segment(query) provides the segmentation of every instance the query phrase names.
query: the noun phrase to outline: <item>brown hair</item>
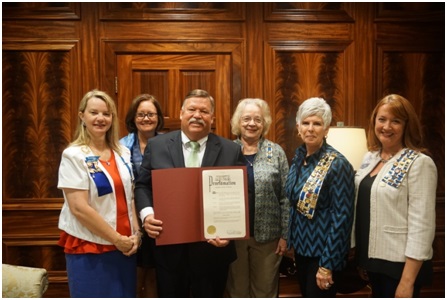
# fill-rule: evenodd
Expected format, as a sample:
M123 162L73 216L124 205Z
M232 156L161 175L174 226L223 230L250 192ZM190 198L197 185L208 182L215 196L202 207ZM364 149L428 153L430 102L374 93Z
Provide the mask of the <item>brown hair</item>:
M196 89L192 90L186 95L182 105L182 110L184 109L184 105L187 99L195 97L200 98L205 98L209 100L211 104L211 112L213 115L215 108L215 103L214 99L207 91L200 89Z
M155 97L149 94L140 94L134 98L132 102L126 115L125 120L126 127L129 133L133 133L138 131L135 122L135 117L139 106L141 102L145 101L149 101L153 103L156 108L157 112L158 123L155 131L159 131L163 129L164 125L164 118L160 104Z
M424 152L428 151L423 147L423 138L422 131L419 119L412 104L405 98L396 94L390 94L381 99L376 106L372 113L369 124L367 143L369 151L376 151L380 150L382 146L375 134L375 123L378 111L381 106L388 104L391 113L405 122L403 137L403 146L417 151Z

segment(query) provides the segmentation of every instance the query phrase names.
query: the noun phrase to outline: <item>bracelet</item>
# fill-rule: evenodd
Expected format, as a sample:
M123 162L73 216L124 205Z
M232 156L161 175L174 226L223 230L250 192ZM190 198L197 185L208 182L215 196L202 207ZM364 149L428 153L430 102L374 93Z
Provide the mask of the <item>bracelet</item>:
M332 271L323 267L319 267L318 272L319 273L324 276L330 276L332 275Z

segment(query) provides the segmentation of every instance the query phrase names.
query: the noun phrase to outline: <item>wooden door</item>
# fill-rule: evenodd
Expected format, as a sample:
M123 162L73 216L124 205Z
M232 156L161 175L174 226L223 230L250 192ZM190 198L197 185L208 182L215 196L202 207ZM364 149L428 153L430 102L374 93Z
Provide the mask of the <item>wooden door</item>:
M235 78L239 78L238 74L240 69L234 62L234 57L240 55L237 44L223 47L223 51L209 51L209 49L218 46L209 44L208 50L202 53L194 46L191 52L173 48L163 48L163 51L153 51L154 46L150 49L137 51L133 49L132 53L120 53L119 47L124 45L113 45L113 59L116 63L116 76L105 81L105 86L110 86L111 81L115 80L115 97L117 101L118 114L120 121L120 135L123 136L127 133L124 122L125 116L133 98L142 93L153 94L161 104L165 119L165 131L174 130L180 128L180 110L184 97L190 90L200 88L208 91L215 98L215 119L212 129L217 134L231 139L230 118L236 103L240 98L240 82L235 83ZM113 66L109 63L109 73Z

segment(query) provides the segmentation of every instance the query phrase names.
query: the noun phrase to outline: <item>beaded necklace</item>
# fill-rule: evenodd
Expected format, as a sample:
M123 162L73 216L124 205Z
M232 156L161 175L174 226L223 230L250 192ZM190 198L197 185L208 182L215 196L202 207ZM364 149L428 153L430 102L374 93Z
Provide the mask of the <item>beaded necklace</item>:
M388 158L389 159L383 159L382 156L382 152L381 149L379 155L381 159L380 162L384 163L385 164L396 154L390 154Z

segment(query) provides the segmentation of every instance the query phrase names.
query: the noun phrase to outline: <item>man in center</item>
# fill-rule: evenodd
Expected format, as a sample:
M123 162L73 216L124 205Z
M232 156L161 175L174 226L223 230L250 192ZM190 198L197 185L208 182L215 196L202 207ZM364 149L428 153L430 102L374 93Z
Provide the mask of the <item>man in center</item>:
M181 129L158 136L149 140L145 152L138 179L135 184L135 201L144 229L149 236L156 239L161 233L163 228L163 220L154 218L152 183L151 171L156 169L181 168L188 166L189 156L194 150L191 142L199 143L198 160L198 166L204 167L221 166L244 166L244 158L240 146L229 140L211 133L211 126L214 120L215 103L213 98L207 91L196 89L188 93L184 99L180 113ZM157 282L158 296L174 298L181 297L205 297L214 298L223 297L227 279L229 264L236 259L236 253L233 241L216 238L202 242L157 246L155 250L155 263ZM183 199L170 199L173 207Z

